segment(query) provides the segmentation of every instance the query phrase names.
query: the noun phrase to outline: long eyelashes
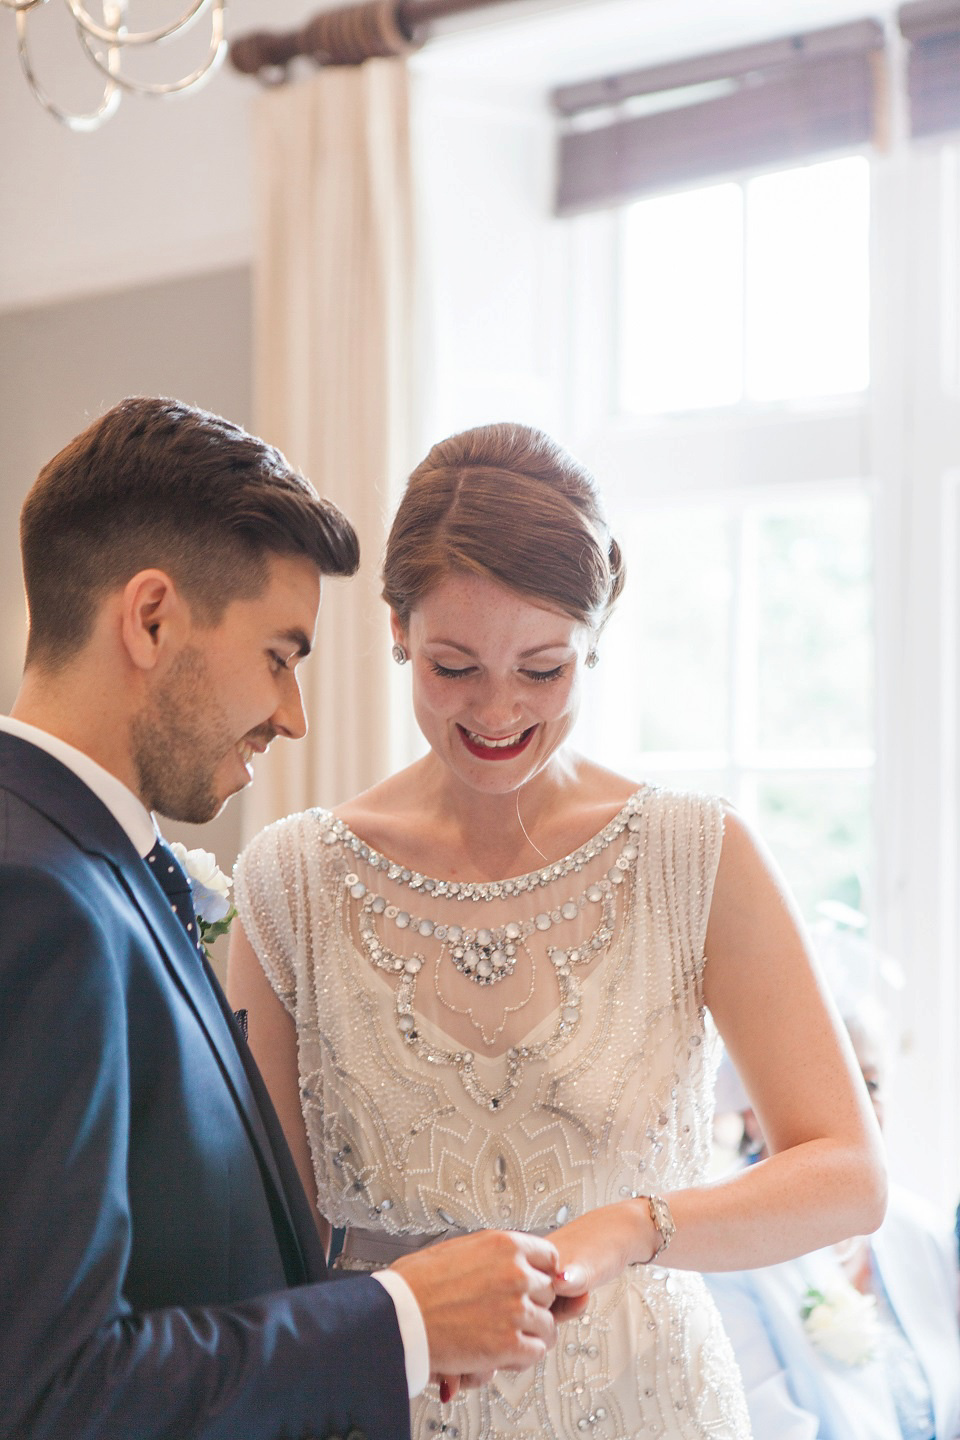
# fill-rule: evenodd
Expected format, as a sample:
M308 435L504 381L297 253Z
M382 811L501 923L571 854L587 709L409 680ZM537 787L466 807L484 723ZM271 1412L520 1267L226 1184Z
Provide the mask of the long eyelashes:
M521 672L524 677L537 684L548 683L558 680L564 675L567 666L561 665L550 670L544 671L525 670ZM474 673L474 667L468 667L460 669L446 667L431 659L429 662L432 672L441 678L452 679L464 678Z
M443 678L454 679L462 678L470 674L472 667L461 669L455 669L446 667L432 660L429 663L434 674Z
M550 670L541 672L535 671L523 671L525 677L537 683L547 683L558 680L565 674L567 666L561 665Z

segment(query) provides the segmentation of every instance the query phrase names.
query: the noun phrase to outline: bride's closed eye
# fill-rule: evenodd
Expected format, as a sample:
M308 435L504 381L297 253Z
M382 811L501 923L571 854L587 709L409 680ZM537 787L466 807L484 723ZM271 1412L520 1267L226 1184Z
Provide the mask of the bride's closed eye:
M520 672L524 677L536 683L548 683L559 679L566 673L567 665L560 665L546 671L524 670ZM441 665L438 661L430 660L430 666L433 673L442 678L456 679L463 678L475 673L475 667L453 668Z
M444 666L435 660L430 660L430 666L433 673L443 678L455 679L464 677L472 673L475 667L467 667L459 669Z
M559 665L549 670L543 671L526 670L522 672L525 677L537 683L546 683L560 679L566 673L567 665Z

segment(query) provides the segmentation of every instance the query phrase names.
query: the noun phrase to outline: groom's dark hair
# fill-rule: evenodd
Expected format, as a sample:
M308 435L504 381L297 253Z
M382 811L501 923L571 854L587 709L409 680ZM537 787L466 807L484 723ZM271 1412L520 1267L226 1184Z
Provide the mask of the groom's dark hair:
M169 572L202 623L216 624L231 600L258 596L266 584L269 556L304 557L324 575L353 575L359 565L359 546L354 528L334 504L320 497L277 449L221 417L169 398L127 397L84 430L42 469L21 511L21 550L30 623L26 663L53 669L68 660L90 637L99 601L142 569L155 567Z

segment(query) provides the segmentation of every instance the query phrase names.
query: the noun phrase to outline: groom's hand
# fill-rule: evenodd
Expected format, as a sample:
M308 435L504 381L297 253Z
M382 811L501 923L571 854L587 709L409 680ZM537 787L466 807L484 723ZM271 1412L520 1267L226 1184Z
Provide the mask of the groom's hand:
M411 1287L423 1316L429 1344L431 1373L451 1376L488 1372L494 1369L523 1369L537 1363L556 1340L556 1329L551 1307L555 1299L553 1281L558 1269L558 1253L550 1241L531 1235L486 1230L444 1242L402 1258L393 1267Z

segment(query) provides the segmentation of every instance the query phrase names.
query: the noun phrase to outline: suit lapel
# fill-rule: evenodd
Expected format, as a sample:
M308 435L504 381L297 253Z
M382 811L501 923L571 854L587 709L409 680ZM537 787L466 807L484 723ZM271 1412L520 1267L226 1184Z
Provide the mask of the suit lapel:
M87 853L104 858L139 914L172 981L191 1007L241 1116L260 1166L290 1284L323 1275L325 1266L317 1233L302 1188L269 1097L212 972L190 942L161 889L117 821L88 786L58 760L21 739L0 732L0 774L6 788L37 809Z
M818 1251L774 1267L769 1272L781 1294L771 1312L788 1320L795 1341L784 1346L786 1355L796 1347L796 1338L802 1339L802 1348L791 1374L801 1404L821 1417L821 1434L833 1440L843 1440L854 1434L876 1440L899 1440L900 1430L889 1388L879 1361L873 1360L866 1371L835 1361L816 1351L803 1328L799 1315L804 1293L808 1287L826 1292L837 1282L838 1269L829 1251Z
M138 857L138 865L122 868L118 875L158 942L158 948L174 980L191 1004L238 1106L260 1161L276 1222L278 1201L283 1225L296 1245L295 1264L287 1266L289 1283L297 1284L325 1273L325 1263L313 1219L283 1133L264 1083L209 963L193 947L160 888Z
M287 1201L291 1185L284 1182L278 1161L287 1148L280 1134L270 1135L266 1117L273 1119L272 1106L262 1087L256 1095L232 1026L227 1019L227 1008L215 976L190 942L160 888L138 856L132 864L118 863L114 856L107 856L119 881L142 916L172 980L189 1003L208 1042L254 1146L268 1190L274 1191L283 1224L296 1244L294 1274L287 1273L292 1284L305 1279L308 1272L297 1229ZM271 1204L276 1222L278 1207ZM300 1179L293 1177L298 1190Z

